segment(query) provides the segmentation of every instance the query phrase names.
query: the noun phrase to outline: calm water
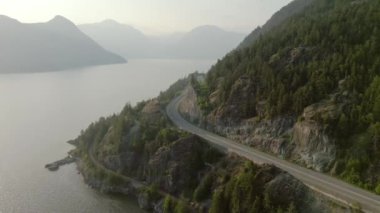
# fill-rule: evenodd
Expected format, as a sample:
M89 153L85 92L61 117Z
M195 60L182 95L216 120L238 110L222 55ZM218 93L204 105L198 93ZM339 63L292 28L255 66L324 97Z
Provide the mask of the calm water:
M43 168L45 164L62 158L72 147L64 142L77 136L81 130L87 127L90 122L97 120L100 116L109 115L115 112L119 112L127 102L134 104L139 101L157 96L159 92L167 88L170 84L196 70L206 71L214 61L133 60L124 65L115 65L60 72L28 74L0 75L0 212L39 212L141 212L134 202L125 198L117 198L101 194L87 187L73 165L61 167L58 172L50 172Z

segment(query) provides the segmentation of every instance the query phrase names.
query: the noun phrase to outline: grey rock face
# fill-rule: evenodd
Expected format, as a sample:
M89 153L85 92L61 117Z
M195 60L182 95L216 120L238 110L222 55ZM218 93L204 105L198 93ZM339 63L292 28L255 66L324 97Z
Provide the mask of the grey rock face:
M329 136L325 134L321 126L315 123L307 121L299 122L294 126L293 140L297 146L293 153L297 154L302 162L306 163L306 165L318 171L327 172L335 159L336 153L336 148L333 140Z
M329 171L336 158L336 151L335 140L328 135L323 125L319 123L320 117L335 118L339 116L340 106L329 100L305 108L301 121L296 122L297 118L293 116L280 116L274 119L267 120L256 117L245 119L233 119L229 117L235 117L233 112L239 113L238 100L243 100L247 98L244 94L250 91L249 87L245 86L247 79L241 79L237 85L235 85L233 91L237 94L233 100L229 100L226 106L222 106L217 109L206 117L203 121L208 129L231 139L256 148L266 152L272 153L283 158L294 160L307 167L318 171L325 172ZM200 110L197 105L197 97L192 88L187 88L185 99L179 110L186 118L199 118Z
M290 146L290 137L295 120L293 117L284 117L271 120L257 121L254 119L250 119L242 121L240 125L232 126L217 126L215 129L218 134L224 135L228 137L233 140L238 141L246 145L252 146L264 151L276 154L285 157L289 155L291 150L289 144Z
M204 144L201 143L198 138L194 136L190 136L190 137L178 140L169 146L160 148L151 158L147 166L146 178L148 182L158 184L164 190L172 194L179 193L181 189L185 188L187 184L197 177L197 173L193 173L203 166L198 164L200 158L199 153L201 153L204 148Z
M201 117L201 111L197 103L197 96L195 91L192 86L188 86L185 91L185 97L184 101L180 103L179 108L181 113L187 117L187 119L193 123L199 121Z
M266 193L270 198L272 200L274 200L278 203L276 204L285 205L295 200L298 203L293 203L300 208L297 211L302 212L318 213L325 212L330 212L325 203L323 203L327 201L319 197L315 196L313 192L305 185L301 182L293 177L289 174L284 172L279 174L273 179L265 185Z
M139 207L142 209L147 210L151 210L153 206L152 205L152 204L149 199L149 197L146 193L142 192L143 193L139 193L137 198Z

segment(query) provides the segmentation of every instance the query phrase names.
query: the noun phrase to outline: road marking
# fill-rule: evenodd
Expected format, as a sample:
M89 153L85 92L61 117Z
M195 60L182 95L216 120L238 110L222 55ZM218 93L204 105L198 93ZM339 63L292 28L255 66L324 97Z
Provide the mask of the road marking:
M361 198L363 202L367 201L366 205L373 211L375 209L378 213L380 210L380 197L362 189L350 185L331 176L316 172L275 157L268 154L239 143L227 138L225 138L209 132L198 127L194 126L181 117L177 109L180 101L183 97L183 94L173 100L167 107L167 112L170 119L178 126L182 129L199 136L213 144L221 146L239 155L241 155L253 161L258 161L258 159L267 163L273 164L287 171L298 178L303 180L303 182L312 182L310 183L304 183L314 189L323 184L336 190L336 194L340 195L340 199L331 193L323 192L323 194L327 194L341 202L343 198L345 200L354 200L354 202ZM317 183L312 184L313 181Z

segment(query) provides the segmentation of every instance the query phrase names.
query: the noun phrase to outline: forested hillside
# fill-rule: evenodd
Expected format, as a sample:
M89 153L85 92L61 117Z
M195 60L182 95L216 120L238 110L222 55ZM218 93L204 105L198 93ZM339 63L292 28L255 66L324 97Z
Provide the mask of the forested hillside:
M333 209L342 210L331 204L326 198L313 192L301 182L289 174L271 165L257 165L241 157L231 154L226 154L211 146L205 141L196 136L183 132L171 124L165 112L166 105L180 91L188 84L188 80L184 79L179 81L155 99L142 102L133 107L127 104L120 114L104 118L92 124L75 139L70 142L78 147L70 153L78 158L78 168L87 184L104 192L125 194L137 198L140 207L151 212L179 213L202 212L218 213L229 212L328 212Z
M289 4L284 7L274 14L263 26L259 27L256 28L251 34L247 36L244 40L239 46L238 48L244 48L248 47L261 36L265 34L267 32L276 27L292 16L303 11L307 6L311 4L314 0L294 0Z
M315 0L301 12L296 14L247 45L232 52L212 67L204 82L193 83L198 95L198 101L204 113L203 117L209 128L214 128L223 134L231 135L230 128L240 126L234 133L236 137L238 131L251 129L252 132L239 133L248 135L245 142L285 157L320 171L329 172L357 185L380 193L380 149L379 145L380 133L380 0ZM260 137L260 142L256 136L278 124L279 128L270 132L271 138ZM261 129L269 123L269 128Z

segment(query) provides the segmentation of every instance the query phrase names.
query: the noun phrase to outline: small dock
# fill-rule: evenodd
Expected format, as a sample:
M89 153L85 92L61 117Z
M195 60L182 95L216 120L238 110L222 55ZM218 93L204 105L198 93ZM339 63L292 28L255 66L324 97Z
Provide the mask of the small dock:
M57 171L59 168L61 166L75 162L77 160L74 157L68 156L67 157L61 160L48 164L45 165L45 169L46 168L51 171Z

